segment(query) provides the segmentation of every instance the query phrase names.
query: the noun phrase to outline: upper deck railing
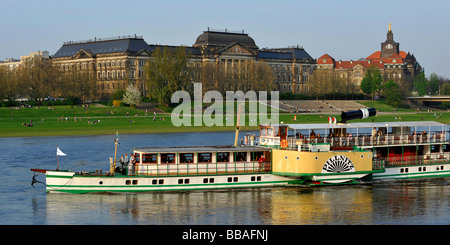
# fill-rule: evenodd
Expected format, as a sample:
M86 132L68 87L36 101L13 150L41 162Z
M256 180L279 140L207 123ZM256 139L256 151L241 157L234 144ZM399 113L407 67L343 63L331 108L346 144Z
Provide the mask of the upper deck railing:
M297 145L301 145L311 143L329 143L331 147L351 147L356 146L356 147L379 146L394 145L417 144L438 143L442 143L447 142L446 134L442 133L429 134L421 135L401 135L395 134L375 136L363 135L354 136L332 137L304 137L300 138L294 137L288 137L288 147L296 147Z

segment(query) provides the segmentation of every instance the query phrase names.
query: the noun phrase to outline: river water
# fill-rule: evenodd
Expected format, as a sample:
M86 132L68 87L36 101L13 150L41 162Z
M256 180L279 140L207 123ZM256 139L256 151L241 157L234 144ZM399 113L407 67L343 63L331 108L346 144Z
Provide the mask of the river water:
M397 225L410 224L426 225L435 224L439 225L450 224L450 178L427 179L376 183L371 185L316 187L285 187L161 193L117 194L46 194L44 184L36 183L35 188L31 186L32 175L31 168L56 169L56 145L68 156L59 158L60 169L69 169L87 171L98 169L108 171L109 157L113 157L115 135L99 136L32 137L14 138L0 138L1 187L0 192L0 225L58 225L62 224L89 225L131 225L140 224L163 225L280 225L325 224L344 225L349 224L364 225L393 224ZM161 146L181 146L230 144L234 142L234 132L201 132L199 133L187 133L120 135L119 155L131 152L132 147ZM44 182L44 174L39 174L36 179Z

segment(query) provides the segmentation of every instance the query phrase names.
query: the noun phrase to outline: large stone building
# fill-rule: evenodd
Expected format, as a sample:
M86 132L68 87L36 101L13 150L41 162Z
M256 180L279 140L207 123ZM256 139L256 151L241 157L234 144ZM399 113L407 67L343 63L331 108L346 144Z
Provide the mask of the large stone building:
M19 59L9 58L2 61L0 61L0 67L5 67L11 70L14 69L18 68L22 66L26 63L30 63L34 62L34 60L42 59L46 60L49 59L49 52L47 51L39 51L35 52L28 53L30 54L26 56L21 56L21 58Z
M220 65L226 69L238 69L243 62L250 60L258 62L263 61L273 69L274 79L280 91L298 93L304 91L304 85L311 75L315 65L315 61L301 46L278 49L260 49L249 35L243 32L214 31L209 29L199 35L194 44L186 49L190 56L190 67L200 67L206 64ZM151 57L153 51L157 48L165 47L174 48L173 46L151 45L147 44L142 37L134 36L125 36L116 38L100 39L94 39L76 42L65 42L61 48L51 57L53 63L63 71L68 72L77 71L75 72L85 71L96 78L103 95L110 93L118 89L124 89L130 83L136 85L144 94L148 89L145 84L144 71L145 64Z
M233 69L246 60L262 61L271 67L274 75L274 81L280 92L290 92L297 93L304 92L304 86L312 73L315 65L315 61L302 47L298 46L275 49L259 49L254 40L247 34L243 32L213 31L209 29L199 36L193 46L192 52L198 55L203 62L207 61L211 63L222 64L226 69Z
M100 89L99 94L104 95L111 93L118 89L125 89L129 84L133 84L142 91L146 90L144 79L144 68L151 55L152 51L151 47L144 41L142 37L134 36L125 36L121 37L104 39L94 39L76 42L65 42L61 48L51 57L53 64L65 72L88 72L90 76L96 78Z
M399 43L394 41L391 25L389 23L389 28L387 34L387 38L385 42L381 43L381 50L373 53L365 58L353 61L354 60L347 61L337 60L326 53L317 59L316 71L321 72L328 71L331 76L345 80L351 83L359 90L359 87L367 69L371 67L375 67L379 69L385 81L392 80L398 84L405 92L410 91L414 77L418 75L422 70L422 68L414 56L414 55L400 50Z

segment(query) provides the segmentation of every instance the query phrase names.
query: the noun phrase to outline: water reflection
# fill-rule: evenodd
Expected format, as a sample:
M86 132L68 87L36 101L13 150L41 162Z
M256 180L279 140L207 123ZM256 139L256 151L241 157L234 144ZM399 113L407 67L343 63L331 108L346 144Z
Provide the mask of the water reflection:
M331 187L289 187L207 191L203 192L197 191L170 193L124 194L95 194L79 195L51 194L47 195L46 211L48 223L57 224L172 224L182 225L213 224L227 225L232 224L259 225L348 224L448 224L449 210L449 190L448 179L440 179L436 181L398 182L393 185L385 183L363 186Z
M56 145L59 145L68 156L59 160L64 169L89 170L105 168L112 153L114 135L106 136L16 138L0 139L2 147L0 177L3 181L0 190L0 224L155 224L204 225L225 224L260 225L333 224L450 224L450 178L388 182L359 186L317 187L312 188L300 187L289 187L181 192L165 192L130 194L91 194L81 195L59 194L45 194L45 186L37 184L35 189L30 185L32 174L29 168L56 168ZM166 135L161 134L149 135L120 135L120 154L129 151L130 147L215 144L219 138L225 143L234 141L234 135L226 132L209 132L207 133L185 133ZM39 175L38 180L43 180L43 176Z

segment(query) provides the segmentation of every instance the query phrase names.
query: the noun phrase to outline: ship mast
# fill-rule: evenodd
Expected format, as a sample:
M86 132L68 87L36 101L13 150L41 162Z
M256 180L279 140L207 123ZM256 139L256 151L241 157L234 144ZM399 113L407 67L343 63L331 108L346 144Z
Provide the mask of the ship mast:
M236 147L238 142L239 128L240 128L239 123L240 123L241 109L241 104L239 104L238 114L237 123L236 129L235 138L234 146Z

